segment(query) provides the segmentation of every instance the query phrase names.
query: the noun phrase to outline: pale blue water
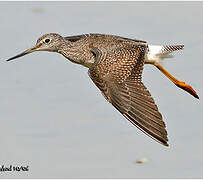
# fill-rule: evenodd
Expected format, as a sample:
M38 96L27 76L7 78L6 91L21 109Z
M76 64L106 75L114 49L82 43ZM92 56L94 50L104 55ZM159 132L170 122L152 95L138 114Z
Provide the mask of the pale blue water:
M203 113L202 93L203 87L203 61L202 57L203 37L203 2L90 2L0 2L0 40L1 57L0 66L0 106L1 118L0 135L1 139L0 158L0 165L29 166L29 172L0 172L1 178L202 178L203 160L202 152L203 148L203 123L202 119ZM55 32L65 36L94 32L120 35L126 37L141 39L153 44L185 44L185 50L176 54L175 58L164 61L164 66L174 75L192 86L200 96L199 101L181 89L177 88L154 67L149 65L145 66L143 80L153 96L166 123L169 136L169 148L160 145L145 135L123 118L103 97L88 76L86 68L71 63L59 54L44 52L33 53L11 62L6 62L5 60L34 45L38 37L48 32ZM150 161L145 164L135 164L136 160L146 156Z

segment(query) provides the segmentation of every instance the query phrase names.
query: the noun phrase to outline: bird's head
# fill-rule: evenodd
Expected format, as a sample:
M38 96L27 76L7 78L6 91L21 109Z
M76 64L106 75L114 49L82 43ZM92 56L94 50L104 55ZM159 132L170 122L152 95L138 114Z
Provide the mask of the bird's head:
M50 34L46 34L40 37L37 41L36 45L33 47L13 57L8 59L7 61L9 61L20 57L33 52L38 51L43 51L58 52L58 51L61 46L61 45L64 41L63 37L57 34L53 33L48 33Z

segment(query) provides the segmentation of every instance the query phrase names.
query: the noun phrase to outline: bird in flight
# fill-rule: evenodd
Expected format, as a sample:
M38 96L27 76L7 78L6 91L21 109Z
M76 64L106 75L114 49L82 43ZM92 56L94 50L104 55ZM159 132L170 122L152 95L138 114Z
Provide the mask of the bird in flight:
M88 68L88 73L91 79L100 90L105 98L109 102L127 119L146 134L158 142L168 147L168 140L166 126L155 102L150 93L144 85L142 81L142 75L144 64L151 64L156 67L177 86L188 92L196 98L199 98L194 89L189 85L177 79L159 64L161 59L172 57L171 53L175 51L181 50L185 47L182 45L171 45L167 46L157 45L150 45L145 41L112 35L100 34L87 34L65 37L60 36L59 34L51 33L44 35L38 39L35 46L7 60L8 61L15 59L35 51L43 51L56 52L61 54L72 62L75 63L80 64Z

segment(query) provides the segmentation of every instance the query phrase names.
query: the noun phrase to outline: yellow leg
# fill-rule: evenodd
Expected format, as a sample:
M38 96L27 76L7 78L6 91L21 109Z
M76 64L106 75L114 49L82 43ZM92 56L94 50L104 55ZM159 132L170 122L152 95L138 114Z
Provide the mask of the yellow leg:
M199 98L197 94L193 88L189 85L184 82L177 79L173 76L165 69L158 63L149 63L155 66L167 77L178 87L186 91L192 95L196 98L200 99Z

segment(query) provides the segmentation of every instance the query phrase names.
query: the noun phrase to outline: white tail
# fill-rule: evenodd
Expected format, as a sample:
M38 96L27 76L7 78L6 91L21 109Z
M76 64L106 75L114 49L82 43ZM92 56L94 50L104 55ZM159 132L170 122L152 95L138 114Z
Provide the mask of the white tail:
M174 56L171 53L175 51L183 50L184 49L184 45L170 45L166 46L156 45L148 45L148 51L145 61L145 63L152 63L157 62L157 63L162 59L167 58L171 58Z

